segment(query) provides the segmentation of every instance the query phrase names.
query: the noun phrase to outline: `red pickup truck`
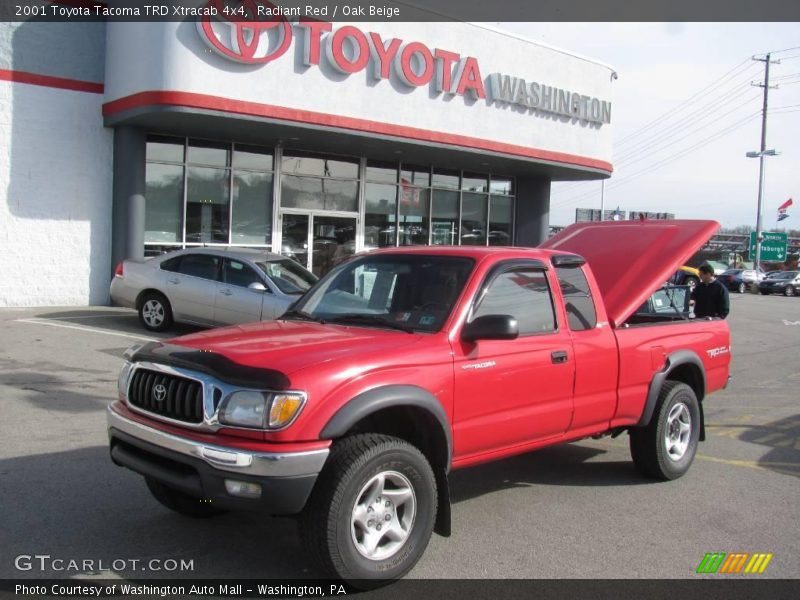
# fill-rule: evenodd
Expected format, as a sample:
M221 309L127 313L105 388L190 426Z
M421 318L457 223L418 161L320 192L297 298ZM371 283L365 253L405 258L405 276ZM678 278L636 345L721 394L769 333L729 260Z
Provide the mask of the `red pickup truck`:
M662 300L653 311L652 295L719 227L714 221L675 221L575 224L539 248L421 247L382 250L358 256L336 267L277 321L212 330L130 349L119 380L119 397L107 411L112 462L142 474L155 498L168 508L191 517L209 517L230 509L259 509L272 514L296 514L310 555L330 574L349 580L397 578L408 572L424 552L432 532L450 535L449 471L591 436L629 434L633 463L644 475L664 480L678 478L688 470L704 432L703 406L708 394L724 387L729 379L730 343L727 323L718 319L689 319L687 312Z

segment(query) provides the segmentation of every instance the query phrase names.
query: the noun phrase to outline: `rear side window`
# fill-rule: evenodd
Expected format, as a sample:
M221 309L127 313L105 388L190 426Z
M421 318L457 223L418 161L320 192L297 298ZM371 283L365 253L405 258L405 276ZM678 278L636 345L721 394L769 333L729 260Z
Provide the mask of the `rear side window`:
M573 331L580 331L592 329L596 326L597 322L596 308L592 298L588 282L582 269L578 267L557 267L556 271L563 296L568 319L568 326Z
M173 272L178 272L182 256L178 256L172 258L165 261L160 264L160 269Z
M186 254L181 257L182 259L178 268L178 272L182 274L210 280L216 280L218 276L218 270L220 258L216 256L203 254Z
M510 315L516 318L518 322L520 335L530 335L556 331L556 323L552 297L544 270L527 267L509 269L499 274L491 282L479 300L474 310L472 319L487 315Z

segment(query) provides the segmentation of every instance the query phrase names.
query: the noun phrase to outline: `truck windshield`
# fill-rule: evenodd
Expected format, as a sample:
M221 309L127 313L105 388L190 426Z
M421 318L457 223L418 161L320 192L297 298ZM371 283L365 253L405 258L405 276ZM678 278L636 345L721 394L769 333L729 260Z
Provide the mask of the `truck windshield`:
M413 331L432 332L440 330L455 304L474 265L473 258L401 254L367 256L344 263L327 274L316 287L298 302L293 311L321 320L363 327L381 327Z

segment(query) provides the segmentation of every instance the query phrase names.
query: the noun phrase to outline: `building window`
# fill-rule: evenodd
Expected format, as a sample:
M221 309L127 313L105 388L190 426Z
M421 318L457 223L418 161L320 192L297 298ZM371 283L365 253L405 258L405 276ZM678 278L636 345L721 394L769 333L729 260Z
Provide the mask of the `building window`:
M269 247L271 243L273 200L273 153L272 148L152 135L148 136L146 150L146 225L145 236L146 254L197 244L214 243Z
M410 245L427 245L429 241L430 190L426 188L418 188L414 186L405 184L400 186L399 219L400 228L399 233L399 245L403 246Z
M511 246L513 237L513 213L514 201L513 197L492 195L490 198L488 245L493 246Z
M365 186L365 214L364 245L366 249L380 247L395 246L397 242L397 203L398 185L393 185L367 182Z
M281 188L281 206L285 208L353 212L358 212L358 159L337 158L296 151L285 151L281 165L282 169Z
M145 232L144 237L145 243L162 244L182 243L183 190L184 170L183 165L178 165L155 163L148 163L146 171L146 187Z
M432 232L431 241L432 245L458 245L458 239L459 207L459 193L455 191L434 189L432 199Z
M464 192L462 196L462 207L460 236L462 245L474 245L485 246L487 242L486 228L487 224L488 198L487 194L482 194L470 192Z

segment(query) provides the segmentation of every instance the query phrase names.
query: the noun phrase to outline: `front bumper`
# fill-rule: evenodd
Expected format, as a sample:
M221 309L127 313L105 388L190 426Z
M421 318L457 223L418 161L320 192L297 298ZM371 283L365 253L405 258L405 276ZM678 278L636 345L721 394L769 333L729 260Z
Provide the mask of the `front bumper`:
M210 500L214 506L235 510L258 510L274 514L296 514L303 508L329 453L328 449L287 453L263 453L211 445L167 433L127 418L108 406L107 417L111 459L116 465L126 467L146 477L154 479L194 497ZM234 496L226 492L225 479L261 485L261 496L257 499Z

